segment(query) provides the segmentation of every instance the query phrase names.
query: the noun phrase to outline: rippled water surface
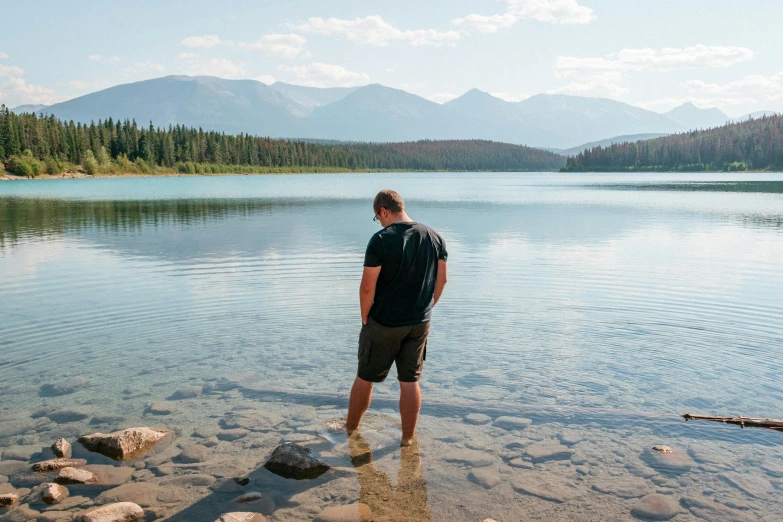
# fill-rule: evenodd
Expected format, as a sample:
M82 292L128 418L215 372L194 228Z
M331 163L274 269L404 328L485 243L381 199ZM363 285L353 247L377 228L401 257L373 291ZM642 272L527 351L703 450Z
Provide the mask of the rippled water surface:
M29 490L37 483L19 466L44 459L53 440L141 425L174 429L174 444L135 462L128 485L73 487L63 521L96 504L126 499L142 504L149 517L210 522L226 511L262 511L269 520L309 520L344 504L366 503L376 520L624 520L657 516L677 520L779 520L783 481L783 432L680 420L679 413L783 418L783 175L756 175L415 173L386 175L309 175L26 181L0 183L0 488L21 490L26 510L46 510ZM406 200L410 216L437 229L448 243L450 282L434 314L422 387L425 396L417 448L399 450L395 379L378 386L362 439L348 441L332 428L344 417L355 368L359 325L358 288L365 245L373 231L371 199L382 188L396 188ZM284 480L261 467L277 443L304 443L334 468L316 480ZM263 494L249 509L231 501L248 490ZM199 460L179 456L197 443ZM666 456L650 449L661 443L675 450ZM141 495L144 482L163 493ZM95 465L107 460L80 450Z

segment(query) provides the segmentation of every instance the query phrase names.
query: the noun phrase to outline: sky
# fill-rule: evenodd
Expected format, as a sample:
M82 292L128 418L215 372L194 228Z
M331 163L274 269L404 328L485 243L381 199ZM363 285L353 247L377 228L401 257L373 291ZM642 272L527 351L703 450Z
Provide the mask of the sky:
M349 86L377 83L401 89L441 103L476 88L512 102L540 93L611 98L661 113L687 101L703 108L717 107L734 118L758 110L783 111L783 0L396 0L392 1L314 0L283 1L193 0L138 0L133 2L2 0L5 22L0 30L0 102L12 107L22 104L51 104L119 84L175 74L209 75L232 79L255 79L268 84L277 81L320 87Z

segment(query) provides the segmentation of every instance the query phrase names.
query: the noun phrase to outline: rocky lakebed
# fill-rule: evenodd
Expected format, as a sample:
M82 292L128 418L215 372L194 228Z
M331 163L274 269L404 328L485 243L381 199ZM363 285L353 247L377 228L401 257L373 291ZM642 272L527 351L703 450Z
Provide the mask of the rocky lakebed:
M163 401L152 401L153 388L126 388L122 393L123 403L107 409L99 397L91 397L89 379L76 376L39 385L40 409L27 414L11 408L0 410L0 521L63 521L106 522L148 520L248 522L309 520L328 521L363 520L687 520L779 520L783 489L783 464L777 440L764 437L748 444L703 437L710 430L729 433L725 426L699 428L689 436L675 435L676 443L661 438L650 419L623 428L552 413L544 416L532 410L498 411L488 404L478 413L476 404L458 398L424 411L417 445L399 448L399 425L391 396L381 394L358 436L347 438L342 429L345 412L338 396L322 395L316 400L295 389L279 390L255 386L252 375L197 381L168 391Z

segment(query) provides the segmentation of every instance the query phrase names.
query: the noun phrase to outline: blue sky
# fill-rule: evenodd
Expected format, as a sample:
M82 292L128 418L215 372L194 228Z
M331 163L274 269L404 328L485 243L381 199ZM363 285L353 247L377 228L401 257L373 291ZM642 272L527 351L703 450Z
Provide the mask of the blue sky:
M783 3L779 0L476 0L367 2L327 0L301 1L192 1L79 2L45 1L6 2L6 22L0 34L0 102L13 106L25 103L52 103L118 84L173 74L206 74L229 78L252 78L269 83L275 80L314 86L342 86L378 83L403 89L442 103L475 87L509 100L519 100L538 93L560 93L611 98L661 112L689 100L702 107L717 106L733 117L757 110L783 110Z

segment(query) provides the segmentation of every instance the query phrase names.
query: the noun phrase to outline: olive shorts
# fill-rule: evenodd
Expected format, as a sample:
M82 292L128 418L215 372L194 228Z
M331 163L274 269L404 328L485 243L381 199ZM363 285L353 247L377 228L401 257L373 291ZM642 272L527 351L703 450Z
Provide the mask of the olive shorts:
M370 318L367 324L362 326L359 339L357 376L366 381L375 383L384 381L387 377L392 364L396 363L398 380L402 382L418 382L426 359L426 347L429 330L429 321L419 324L395 327L390 327L382 325Z

